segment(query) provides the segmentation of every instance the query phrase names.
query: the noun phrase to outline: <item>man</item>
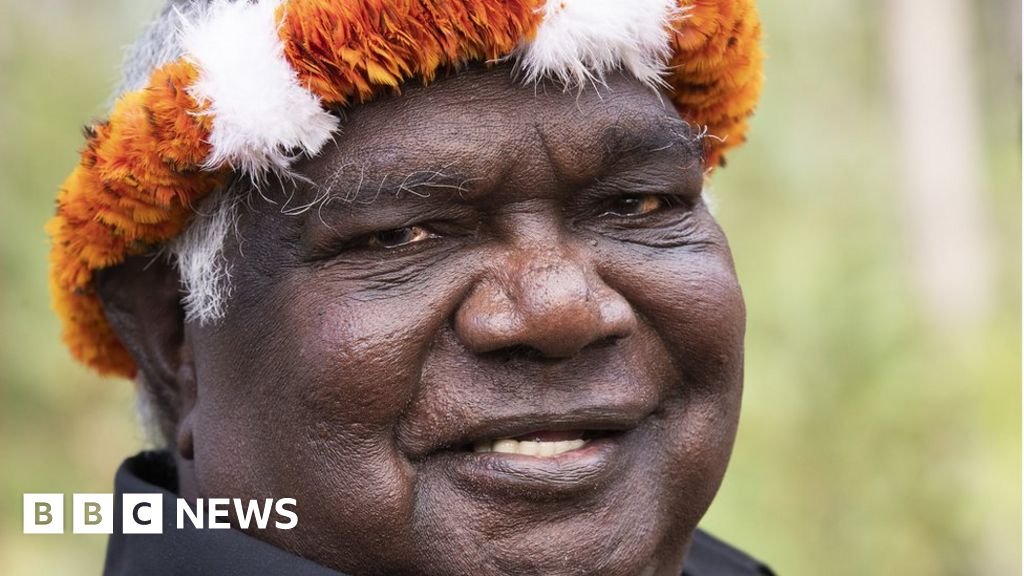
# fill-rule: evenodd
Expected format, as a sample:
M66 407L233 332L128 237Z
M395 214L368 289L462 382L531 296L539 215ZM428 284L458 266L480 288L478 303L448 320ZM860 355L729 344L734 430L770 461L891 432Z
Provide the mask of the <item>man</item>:
M761 564L696 530L722 479L734 439L741 397L744 306L726 240L702 200L703 181L728 148L741 142L760 87L759 25L751 2L583 2L261 0L256 2L177 3L156 22L130 58L125 92L107 121L90 129L81 163L63 187L52 224L54 305L65 323L64 338L76 357L101 372L136 377L166 449L132 458L117 475L118 493L159 492L165 495L163 536L114 535L107 555L107 574L467 574L713 575L771 573ZM178 529L174 521L178 496L202 509L199 498L295 499L296 525L261 529L232 516L233 531Z

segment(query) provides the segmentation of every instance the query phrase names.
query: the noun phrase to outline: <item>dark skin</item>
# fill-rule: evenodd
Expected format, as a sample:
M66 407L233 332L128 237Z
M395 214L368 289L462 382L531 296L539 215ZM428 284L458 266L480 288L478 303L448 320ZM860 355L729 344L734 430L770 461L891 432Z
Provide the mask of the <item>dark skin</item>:
M745 312L726 239L700 198L704 173L700 145L663 96L627 77L611 76L606 87L577 92L520 86L505 67L469 71L346 111L342 134L319 156L296 166L311 183L267 189L248 204L225 248L235 286L224 319L207 325L183 321L173 267L132 262L102 274L98 286L114 325L153 385L169 400L183 497L297 498L299 522L294 530L253 531L254 536L349 574L593 574L598 575L679 574L690 538L720 484L731 451L740 407ZM506 439L587 439L587 446L553 456L473 452L473 445ZM287 208L314 204L296 215Z

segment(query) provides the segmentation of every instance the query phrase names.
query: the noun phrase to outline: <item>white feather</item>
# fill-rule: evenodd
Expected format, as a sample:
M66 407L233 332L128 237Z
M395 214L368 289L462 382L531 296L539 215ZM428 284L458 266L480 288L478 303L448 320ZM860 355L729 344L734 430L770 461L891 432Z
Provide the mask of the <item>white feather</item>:
M543 19L533 40L520 46L517 52L517 65L524 71L527 82L535 82L546 77L561 80L566 87L575 86L581 87L590 82L601 82L607 72L623 69L650 86L664 85L663 76L670 53L669 33L675 19L684 17L675 0L548 0L543 9Z
M338 119L323 109L320 99L300 84L297 75L286 59L274 15L280 0L238 1L214 0L208 10L201 12L193 22L182 16L182 43L185 55L199 70L199 78L189 91L197 101L209 104L209 113L214 116L210 143L213 149L206 161L206 169L227 165L257 178L270 169L286 171L299 153L316 154L338 127Z

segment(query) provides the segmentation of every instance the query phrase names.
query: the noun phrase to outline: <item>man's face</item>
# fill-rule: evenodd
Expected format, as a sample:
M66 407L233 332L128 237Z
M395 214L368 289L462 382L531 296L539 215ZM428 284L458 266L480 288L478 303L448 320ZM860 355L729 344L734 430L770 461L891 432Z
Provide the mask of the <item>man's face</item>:
M198 392L191 420L194 437L194 485L198 496L297 498L297 528L255 535L324 564L355 574L632 574L677 571L691 533L710 503L725 470L740 408L744 307L725 238L700 198L704 173L699 142L663 97L627 77L610 77L607 87L579 92L519 85L504 67L467 73L346 111L342 131L322 155L297 167L308 182L253 196L226 248L234 288L224 320L212 326L188 325Z

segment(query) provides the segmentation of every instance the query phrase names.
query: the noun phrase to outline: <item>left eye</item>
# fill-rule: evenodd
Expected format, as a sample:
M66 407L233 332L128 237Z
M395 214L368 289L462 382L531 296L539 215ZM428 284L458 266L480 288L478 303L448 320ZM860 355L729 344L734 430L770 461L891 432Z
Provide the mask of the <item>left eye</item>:
M670 201L664 196L652 194L638 194L636 195L629 195L618 198L608 204L604 215L624 217L633 217L647 215L658 211L670 205Z
M435 237L436 236L423 226L408 226L406 227L382 231L371 234L367 239L367 246L376 249L392 249L416 243Z

